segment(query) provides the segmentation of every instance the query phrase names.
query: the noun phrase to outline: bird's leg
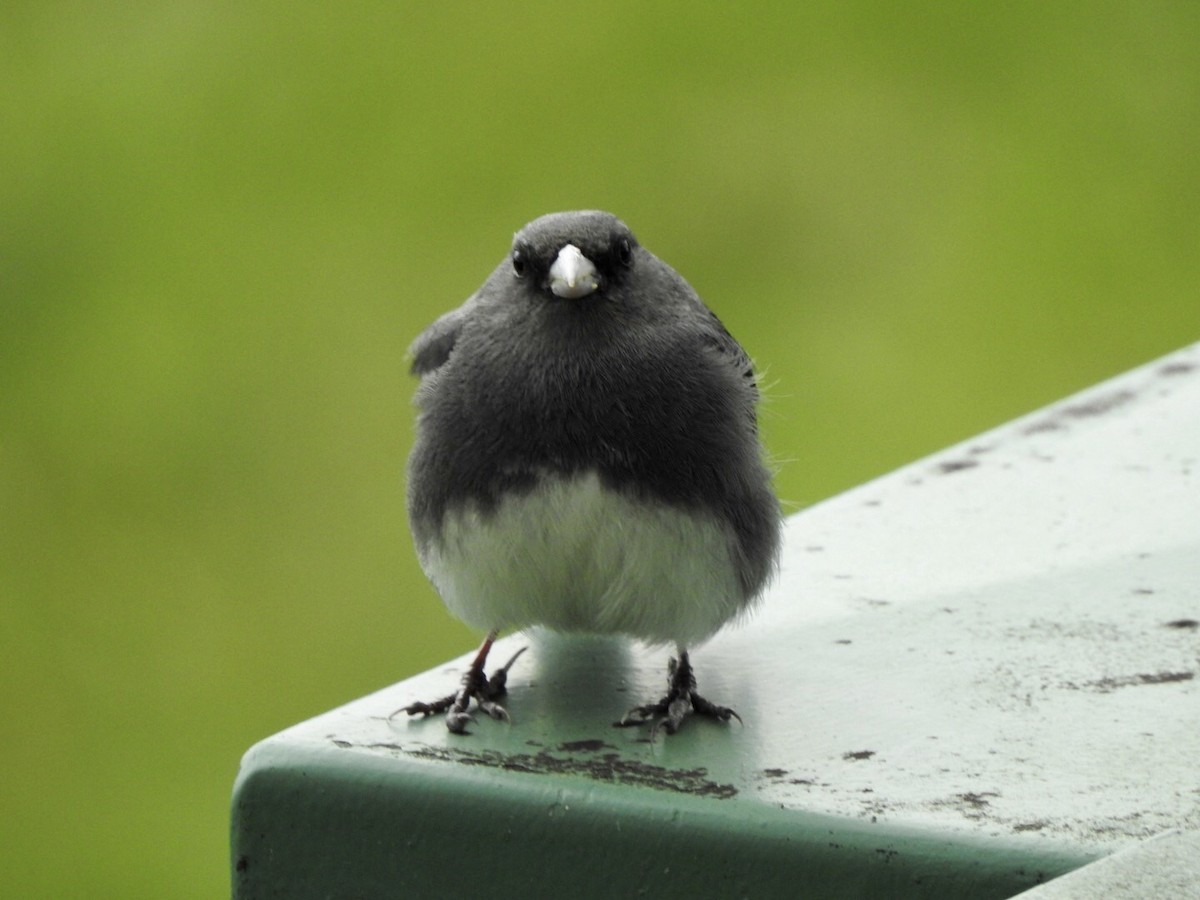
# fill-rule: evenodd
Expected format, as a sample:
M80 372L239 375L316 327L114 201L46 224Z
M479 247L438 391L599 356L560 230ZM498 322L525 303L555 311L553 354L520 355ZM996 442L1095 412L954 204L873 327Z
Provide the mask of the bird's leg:
M468 711L472 698L476 701L479 708L493 718L508 720L507 710L496 701L506 693L507 672L526 648L521 648L499 669L489 679L484 670L487 658L498 633L495 629L489 632L462 678L460 689L455 693L431 702L417 702L396 710L389 718L403 712L409 715L421 714L425 717L445 713L447 730L457 734L467 734L467 724L475 719Z
M680 646L678 660L671 658L668 664L668 693L655 703L635 707L627 712L620 721L613 723L619 727L637 726L653 720L651 739L655 737L660 727L665 729L668 734L674 734L686 718L694 714L725 722L733 718L741 722L740 716L732 709L712 703L697 693L695 676L686 650Z

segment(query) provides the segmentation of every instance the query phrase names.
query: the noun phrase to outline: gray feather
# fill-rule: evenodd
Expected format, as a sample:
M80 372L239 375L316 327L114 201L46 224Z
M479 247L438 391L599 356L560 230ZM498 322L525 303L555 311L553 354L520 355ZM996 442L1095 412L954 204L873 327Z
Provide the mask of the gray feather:
M532 491L547 475L568 477L594 471L605 488L642 500L714 516L734 535L730 552L745 604L758 594L774 569L780 541L780 511L758 441L755 408L759 393L749 356L678 273L638 244L626 226L608 213L586 212L548 215L529 224L513 239L522 272L507 257L463 306L437 319L412 345L413 373L420 375L418 435L409 463L408 512L419 547L440 540L446 514L471 508L486 518L502 500ZM602 284L594 294L576 299L557 298L546 288L548 267L565 242L573 243L598 266Z

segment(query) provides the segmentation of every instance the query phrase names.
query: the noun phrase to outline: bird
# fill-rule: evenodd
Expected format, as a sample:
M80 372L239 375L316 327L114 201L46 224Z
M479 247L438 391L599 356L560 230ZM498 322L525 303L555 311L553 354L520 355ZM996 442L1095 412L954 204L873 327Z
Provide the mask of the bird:
M610 212L585 210L545 214L517 230L508 254L464 304L438 318L417 337L409 350L416 387L417 429L407 468L407 512L420 565L450 612L487 635L455 692L433 701L412 703L392 714L443 715L451 733L468 734L472 704L494 719L510 719L501 701L515 656L488 677L487 657L499 633L541 626L557 631L627 636L651 646L674 645L664 697L629 710L614 726L647 725L673 733L691 716L742 721L735 711L700 695L688 651L752 609L777 569L783 519L757 425L758 379L750 357L680 274L641 245L629 227Z

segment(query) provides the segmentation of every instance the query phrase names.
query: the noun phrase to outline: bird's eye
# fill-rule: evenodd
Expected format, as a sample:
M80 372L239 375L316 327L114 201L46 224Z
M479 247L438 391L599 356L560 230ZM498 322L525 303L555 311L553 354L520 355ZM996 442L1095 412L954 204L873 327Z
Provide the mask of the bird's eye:
M519 249L514 249L511 256L513 271L517 278L523 277L526 271L527 265L525 257Z
M617 249L618 253L618 257L621 263L627 266L631 265L633 260L633 248L629 238L622 238L618 243Z

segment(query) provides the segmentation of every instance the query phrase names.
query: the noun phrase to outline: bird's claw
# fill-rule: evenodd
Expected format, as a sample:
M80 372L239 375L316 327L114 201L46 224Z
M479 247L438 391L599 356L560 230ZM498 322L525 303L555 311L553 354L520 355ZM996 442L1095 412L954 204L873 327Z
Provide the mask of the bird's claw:
M631 708L619 721L612 723L617 727L632 727L652 722L650 740L654 741L660 729L665 730L667 734L674 734L689 716L698 715L721 722L727 722L732 718L742 724L742 719L733 709L713 703L697 693L695 677L685 652L678 661L671 658L668 665L668 694L657 702Z
M457 695L452 694L431 702L416 702L396 710L387 718L392 718L401 712L411 715L421 715L425 717L442 713L452 705Z
M467 725L475 721L475 717L467 712L459 710L451 710L446 715L445 723L447 728L451 733L458 734L470 734L467 730Z
M475 701L477 707L491 718L510 722L508 711L496 700L505 695L508 670L527 648L523 647L514 654L505 665L496 670L490 678L485 674L481 665L471 665L463 675L460 691L431 702L415 702L394 711L388 718L392 718L402 712L410 716L417 715L427 717L444 713L447 730L455 734L469 734L468 725L476 721L475 716L468 711L471 701Z
M511 721L510 717L505 707L491 700L477 698L477 707L493 719L501 720L506 722Z
M502 696L506 691L507 676L510 669L516 661L529 647L522 647L501 667L494 671L490 679L485 679L485 685L489 697Z
M613 723L615 727L623 727L634 726L643 724L656 714L659 708L659 705L643 705L631 709L626 712L619 721Z
M691 698L692 704L698 714L715 719L722 722L728 722L731 718L737 720L740 724L744 725L743 721L736 711L730 708L713 703L697 694L693 693Z

